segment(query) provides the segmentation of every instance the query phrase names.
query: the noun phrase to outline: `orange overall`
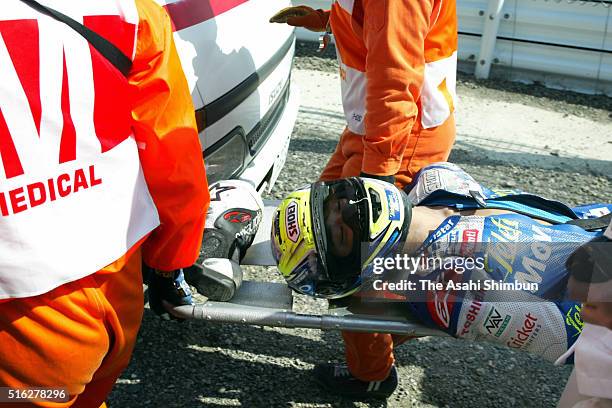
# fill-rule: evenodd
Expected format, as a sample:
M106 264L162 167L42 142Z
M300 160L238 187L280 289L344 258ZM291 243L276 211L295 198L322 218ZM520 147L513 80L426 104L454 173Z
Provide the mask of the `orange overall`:
M422 167L430 163L447 160L455 137L454 113L457 37L456 2L441 0L391 1L387 0L336 0L329 17L337 48L342 83L343 103L347 124L336 149L320 177L325 180L357 175L361 172L374 175L394 175L399 188L405 186ZM393 340L391 335L343 332L349 369L354 376L364 381L379 381L386 378L393 363ZM320 16L327 12L318 10Z
M114 22L128 17L120 13L112 16L100 9L101 21L84 17L84 23L107 38L132 59L133 65L125 84L131 96L123 101L115 97L103 113L106 121L125 121L134 141L135 163L130 167L137 171L141 167L148 192L138 199L134 190L134 202L116 217L129 217L136 210L144 208L141 203L146 198L154 203L152 217L159 220L159 226L152 231L143 230L142 237L113 262L101 269L84 270L80 278L64 283L36 296L10 296L0 301L0 387L62 387L68 389L69 401L60 403L33 401L28 404L0 404L4 406L94 407L105 406L104 400L130 359L143 313L141 262L162 270L170 270L189 266L195 262L199 251L209 198L205 172L189 89L174 45L171 22L165 11L151 0L100 3L86 0L92 4L88 10L122 3L130 11L137 29L122 31L123 22L118 22L114 32L104 33ZM102 56L92 50L94 80L121 77ZM74 199L87 200L87 195L94 191L100 192L111 176L98 173L95 187L74 192ZM55 24L35 15L32 19L9 23L24 28ZM106 242L110 239L93 230L83 230L78 238L87 242ZM96 122L95 132L103 145L111 141L100 137L113 124ZM96 94L117 92L112 81L103 83L105 89L95 88ZM13 28L0 24L9 52L14 52L5 36ZM38 72L31 70L19 77L23 83ZM31 12L15 2L14 9L23 15ZM91 208L82 208L89 218L100 216ZM68 29L67 35L75 35L69 41L82 41L78 34ZM6 165L6 145L0 145L0 152ZM113 151L123 149L129 141L122 141ZM0 177L0 192L8 186ZM70 3L66 7L81 7L82 3ZM44 203L32 209L32 213L48 204ZM52 205L63 205L58 196ZM62 231L57 231L57 240L63 240ZM70 107L70 114L75 116L78 109ZM63 30L62 23L57 22L56 29ZM27 210L13 216L27 216ZM0 139L6 136L0 126ZM126 102L128 110L118 108ZM32 104L34 118L38 108ZM34 271L43 276L45 269ZM134 46L131 54L126 44ZM64 71L70 61L66 57ZM0 115L0 124L7 116ZM121 199L111 196L110 202ZM21 154L22 163L28 162Z

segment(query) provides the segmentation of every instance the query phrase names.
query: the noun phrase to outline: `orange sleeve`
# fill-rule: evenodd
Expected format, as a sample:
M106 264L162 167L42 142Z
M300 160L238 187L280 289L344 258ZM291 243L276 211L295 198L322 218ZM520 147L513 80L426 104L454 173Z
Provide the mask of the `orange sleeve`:
M363 0L364 25L363 36L367 51L365 72L367 77L364 152L362 172L375 175L394 175L398 171L413 126L418 114L417 104L423 84L425 60L424 42L429 28L430 17L434 0Z
M139 22L137 44L133 67L128 79L134 94L134 102L132 112L133 127L139 150L141 163L147 184L158 211L161 225L155 229L143 245L143 259L149 266L163 270L170 270L193 265L199 253L209 197L201 146L199 142L191 96L179 59L173 39L172 24L166 12L151 0L136 0L139 14Z

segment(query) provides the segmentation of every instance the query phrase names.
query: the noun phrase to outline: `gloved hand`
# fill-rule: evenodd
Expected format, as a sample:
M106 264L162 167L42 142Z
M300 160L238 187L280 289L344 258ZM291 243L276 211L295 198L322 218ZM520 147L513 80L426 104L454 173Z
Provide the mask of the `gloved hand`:
M192 292L184 278L183 269L179 269L168 272L164 272L156 270L152 270L148 277L148 292L149 304L154 313L166 320L174 319L177 320L182 320L175 317L168 311L164 305L164 301L173 306L189 305L193 305Z
M270 18L269 22L274 23L285 23L292 26L299 27L303 27L311 31L318 32L323 32L327 31L330 12L325 10L319 9L316 10L307 6L302 5L300 6L288 7L281 10Z
M386 176L374 175L362 172L361 171L360 176L360 177L376 179L394 184L395 182L395 177L392 175Z
M207 215L200 253L196 262L193 266L185 269L185 278L189 284L195 287L199 293L205 296L210 300L221 301L226 301L232 298L242 283L242 272L239 263L252 243L257 232L263 213L263 203L259 194L249 183L237 180L228 180L213 184L210 188L211 200Z

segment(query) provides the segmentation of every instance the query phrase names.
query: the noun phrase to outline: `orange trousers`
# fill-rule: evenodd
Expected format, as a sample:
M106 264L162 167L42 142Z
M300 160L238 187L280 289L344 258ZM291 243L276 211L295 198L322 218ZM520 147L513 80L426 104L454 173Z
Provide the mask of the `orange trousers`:
M393 347L407 340L406 336L393 336L389 334L373 333L360 333L343 331L342 335L345 343L346 361L351 374L362 381L381 381L386 379L394 362ZM454 117L452 114L443 124L435 128L418 130L412 134L404 154L400 169L395 176L396 185L401 188L411 182L414 175L423 167L434 162L447 160L454 142L456 133ZM336 149L322 173L320 180L330 180L359 175L361 171L363 158L363 142L361 136L345 130L342 135Z
M40 296L12 300L0 304L0 386L13 388L38 387L67 387L70 400L64 403L38 402L9 405L0 403L2 407L8 406L21 407L31 406L54 407L102 407L116 380L129 362L143 315L143 296L141 266L141 253L139 248L124 261L118 261L103 270L76 281L68 283Z

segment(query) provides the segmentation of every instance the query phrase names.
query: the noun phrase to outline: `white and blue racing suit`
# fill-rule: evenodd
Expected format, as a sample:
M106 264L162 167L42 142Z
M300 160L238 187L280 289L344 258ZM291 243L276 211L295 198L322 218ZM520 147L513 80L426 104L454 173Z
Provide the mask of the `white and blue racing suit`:
M437 265L419 271L414 279L426 279L445 283L442 290L427 290L408 303L411 312L428 325L439 328L455 337L473 340L489 341L517 349L533 352L551 361L556 360L575 342L581 332L583 323L580 317L581 304L565 298L568 275L565 263L570 254L583 243L604 233L600 231L590 232L578 226L565 223L573 219L597 218L612 211L612 204L595 204L571 208L561 203L516 190L491 190L478 183L458 166L450 163L435 163L421 170L407 191L413 205L444 206L461 210L486 208L510 210L514 213L489 216L450 216L431 233L421 247L421 255L449 259L468 258L481 259L483 268L476 266L462 273ZM447 285L448 281L460 282L475 281L483 282L487 279L502 282L517 282L533 284L531 289L506 291L477 289L455 290ZM535 219L547 221L544 225Z

